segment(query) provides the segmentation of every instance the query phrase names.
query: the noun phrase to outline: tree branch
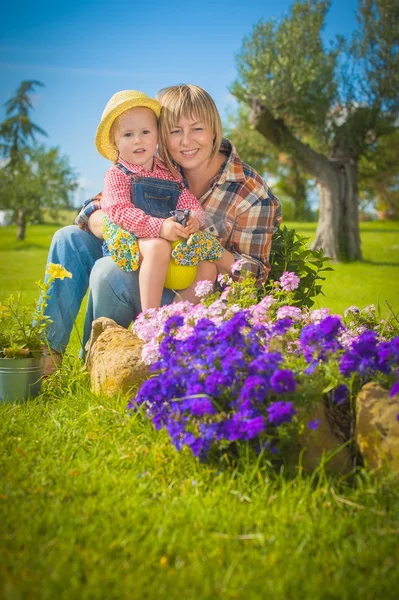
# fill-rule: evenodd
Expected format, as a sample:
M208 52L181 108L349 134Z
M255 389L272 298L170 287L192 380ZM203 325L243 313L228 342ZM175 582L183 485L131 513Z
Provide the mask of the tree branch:
M276 119L268 108L262 105L256 97L252 97L251 121L256 130L262 135L279 150L288 153L301 167L301 168L313 176L316 180L321 181L325 180L326 174L331 170L331 165L328 159L323 155L315 151L308 145L302 142L293 135L289 130L282 119Z

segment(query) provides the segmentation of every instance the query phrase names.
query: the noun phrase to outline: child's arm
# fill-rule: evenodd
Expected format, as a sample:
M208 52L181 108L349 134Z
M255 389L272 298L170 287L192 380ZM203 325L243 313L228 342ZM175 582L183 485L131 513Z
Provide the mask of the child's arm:
M101 203L102 208L110 219L119 226L140 238L153 237L160 237L160 234L164 219L153 217L148 215L143 211L135 207L131 201L131 184L129 176L115 168L111 168L105 173L104 188Z

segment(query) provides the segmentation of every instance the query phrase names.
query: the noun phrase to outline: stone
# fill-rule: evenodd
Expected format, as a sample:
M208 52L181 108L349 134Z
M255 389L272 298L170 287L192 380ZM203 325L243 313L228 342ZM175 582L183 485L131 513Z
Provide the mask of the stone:
M86 367L90 377L91 385L91 391L96 394L103 394L110 397L119 393L128 393L139 387L148 375L148 367L142 362L141 357L142 348L145 342L141 340L130 331L120 326L114 320L102 317L93 322L91 335L86 347Z
M301 464L306 472L311 473L319 466L324 457L327 459L325 465L326 471L339 475L347 474L353 467L353 457L347 444L334 433L329 422L324 404L321 401L309 412L304 409L297 410L300 421L304 423L305 427L298 435L296 441L297 451L302 452ZM317 430L312 430L307 427L307 422L316 420L320 422ZM329 457L330 452L334 454Z
M363 457L367 466L373 469L379 469L388 463L395 473L399 474L399 422L397 418L399 414L399 393L390 398L389 392L376 383L372 382L363 386L356 399L356 440Z

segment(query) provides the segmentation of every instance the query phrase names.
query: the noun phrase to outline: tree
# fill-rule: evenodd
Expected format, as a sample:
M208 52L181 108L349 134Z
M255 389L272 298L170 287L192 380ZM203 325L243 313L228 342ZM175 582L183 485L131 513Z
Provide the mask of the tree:
M283 205L283 214L289 213L289 219L302 221L312 218L312 212L307 199L308 194L312 186L309 178L289 155L282 153L257 131L253 127L250 122L249 110L241 105L236 114L229 116L225 131L227 136L237 148L241 158L262 175L266 174L274 176L277 181L273 184L273 188Z
M51 148L47 150L42 146L38 146L35 141L36 134L47 135L45 131L31 121L29 113L33 107L30 97L36 86L44 86L40 81L22 81L15 95L6 102L6 119L0 126L0 151L5 160L0 169L0 207L4 209L11 209L13 213L13 221L17 223L17 239L24 240L26 227L29 221L41 217L44 208L52 210L54 215L59 208L70 206L69 194L78 187L77 176L69 165L67 158L60 156L58 148Z
M383 218L399 219L399 128L389 134L380 138L374 148L369 152L362 156L359 163L360 197L366 201L368 201L376 199L376 205L377 211L383 215Z
M39 81L33 80L29 81L22 81L16 92L16 94L5 103L7 119L0 125L0 150L1 154L12 162L18 161L20 150L29 146L29 143L35 141L35 134L47 136L46 132L30 120L29 113L33 107L30 96L36 87L45 85Z
M332 259L362 260L358 216L358 166L360 157L376 144L379 138L394 130L399 111L399 5L397 0L359 0L358 29L350 42L339 39L327 49L322 43L321 32L329 5L327 0L296 1L280 23L261 21L255 26L251 37L245 38L238 59L238 78L230 89L239 101L250 107L255 128L281 152L286 154L317 182L320 201L320 214L314 247L323 249Z
M57 148L51 148L47 150L42 146L36 146L25 150L23 161L19 151L20 159L12 165L10 164L0 169L0 208L5 209L11 209L13 213L13 220L17 225L17 239L24 240L27 223L42 216L43 209L49 209L56 212L60 208L70 206L69 196L78 186L76 175L69 165L66 157L60 156Z

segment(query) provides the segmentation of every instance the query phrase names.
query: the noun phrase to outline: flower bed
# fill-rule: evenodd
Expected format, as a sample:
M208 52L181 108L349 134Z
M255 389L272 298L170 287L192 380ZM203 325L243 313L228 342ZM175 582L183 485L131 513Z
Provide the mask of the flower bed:
M399 351L398 322L394 314L391 322L378 321L373 305L361 310L355 307L348 308L343 317L333 314L327 309L313 310L296 306L295 292L301 280L295 273L284 272L278 281L273 283L271 292L257 302L258 294L254 279L248 273L240 283L225 275L219 277L219 291L215 293L207 281L197 285L197 292L203 299L197 306L182 302L142 313L133 326L134 333L147 342L143 349L143 361L150 365L151 375L128 405L130 411L142 406L157 428L166 428L176 449L189 446L194 454L204 460L213 448L224 449L237 442L255 443L258 449L273 456L283 446L290 443L300 428L318 429L318 420L308 418L313 408L322 398L332 411L345 409L353 423L354 399L364 383L374 381L390 388L392 395L399 391Z

